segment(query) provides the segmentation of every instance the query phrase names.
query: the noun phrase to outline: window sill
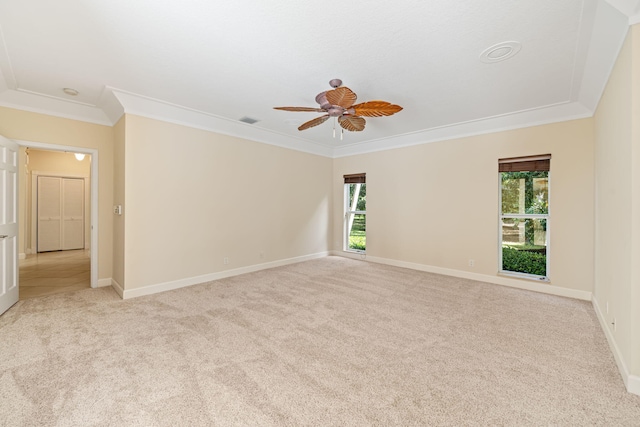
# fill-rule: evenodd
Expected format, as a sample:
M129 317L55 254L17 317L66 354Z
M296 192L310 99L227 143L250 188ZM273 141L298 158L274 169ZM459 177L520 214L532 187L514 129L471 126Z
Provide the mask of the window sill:
M503 271L498 271L497 275L513 278L528 280L536 282L551 283L550 279L546 276L539 276L522 273Z
M366 259L366 251L347 250L343 249L342 252L344 257L355 259L359 259L363 260Z
M344 250L343 248L343 252L356 254L365 255L366 255L366 251L364 250L345 249Z

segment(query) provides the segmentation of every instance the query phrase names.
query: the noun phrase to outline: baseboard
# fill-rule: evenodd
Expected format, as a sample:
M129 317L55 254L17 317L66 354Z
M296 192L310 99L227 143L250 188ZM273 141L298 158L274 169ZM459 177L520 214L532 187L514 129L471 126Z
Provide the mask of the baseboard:
M377 257L374 257L363 254L338 251L332 251L331 254L333 255L356 259L366 260L372 262L416 270L473 280L526 290L566 297L588 301L592 300L592 292L559 287L527 280L522 280L500 276L494 276L428 265Z
M121 290L123 288L113 280L113 286L123 299L138 297L181 288L234 276L287 265L298 263L328 256L328 251L319 253L292 258L254 265L198 276L173 281L150 285L138 288Z
M26 254L24 253L19 253L19 260L23 260L26 259Z
M110 278L105 278L103 279L99 279L97 283L96 287L104 287L111 286L112 284L112 279Z
M625 361L618 347L605 316L600 307L596 298L592 298L592 303L601 327L604 332L611 351L613 354L615 361L624 383L628 392L633 394L640 395L640 376L633 375L629 374Z
M627 388L628 392L640 396L640 376L634 375L629 375L628 379Z
M116 280L112 279L111 280L111 285L116 292L117 292L120 297L124 299L124 291L122 287Z

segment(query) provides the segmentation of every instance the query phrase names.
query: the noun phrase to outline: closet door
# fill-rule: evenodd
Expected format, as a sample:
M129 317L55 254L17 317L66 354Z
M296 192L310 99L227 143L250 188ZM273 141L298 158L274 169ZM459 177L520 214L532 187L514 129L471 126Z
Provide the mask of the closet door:
M57 177L46 177L42 176L38 177L37 210L38 208L37 252L55 251L62 249L61 234L61 200L62 192L61 179Z
M63 219L62 230L62 250L84 249L84 183L82 179L72 179L62 178L62 215Z

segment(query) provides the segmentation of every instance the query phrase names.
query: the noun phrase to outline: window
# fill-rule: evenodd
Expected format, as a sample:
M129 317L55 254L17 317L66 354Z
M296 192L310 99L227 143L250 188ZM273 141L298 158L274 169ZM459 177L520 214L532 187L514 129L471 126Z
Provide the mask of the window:
M549 232L549 191L550 155L528 157L499 160L500 190L500 232L499 269L501 273L509 273L541 280L548 280L549 262L548 252Z
M349 251L364 252L366 249L366 176L363 172L362 174L344 175L344 182L345 214L344 234L345 238L344 245L344 250Z

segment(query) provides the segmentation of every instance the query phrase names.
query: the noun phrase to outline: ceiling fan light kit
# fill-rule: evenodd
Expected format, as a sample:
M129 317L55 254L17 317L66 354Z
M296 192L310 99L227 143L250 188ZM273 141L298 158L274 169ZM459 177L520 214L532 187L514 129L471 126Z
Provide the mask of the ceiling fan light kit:
M326 114L304 123L298 127L299 131L305 130L323 123L330 117L335 117L343 130L355 132L364 130L366 123L363 117L379 117L392 115L402 110L402 107L390 103L385 101L371 101L353 105L357 99L357 95L350 89L342 85L341 79L333 79L328 83L335 89L319 93L314 100L319 104L319 108L303 107L273 107L277 110L311 112L324 112ZM334 139L335 137L335 121L334 123Z

